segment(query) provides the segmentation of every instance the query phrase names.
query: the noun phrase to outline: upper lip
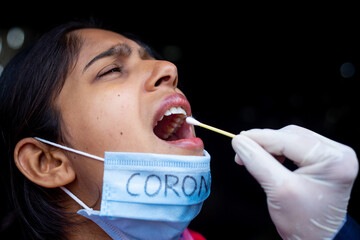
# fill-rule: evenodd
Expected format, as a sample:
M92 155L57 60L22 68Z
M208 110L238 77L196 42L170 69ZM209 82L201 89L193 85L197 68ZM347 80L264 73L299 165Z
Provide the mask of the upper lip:
M191 116L191 108L189 103L185 96L181 94L174 94L169 96L168 96L162 100L158 108L154 117L153 126L154 127L155 127L158 121L159 121L166 111L172 107L180 107L184 109L187 115L187 116Z

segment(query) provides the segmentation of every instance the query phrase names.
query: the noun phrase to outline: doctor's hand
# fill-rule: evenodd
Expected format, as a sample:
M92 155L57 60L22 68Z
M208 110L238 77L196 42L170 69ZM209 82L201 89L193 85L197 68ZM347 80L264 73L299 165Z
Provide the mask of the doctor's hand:
M345 219L351 190L358 171L358 162L355 152L349 147L326 138L307 129L292 125L278 130L262 129L255 129L242 132L232 139L232 145L236 153L235 161L239 164L244 165L260 184L266 193L269 212L278 232L283 239L332 239L340 229ZM291 171L284 167L277 159L285 157L293 161L298 167L295 171Z

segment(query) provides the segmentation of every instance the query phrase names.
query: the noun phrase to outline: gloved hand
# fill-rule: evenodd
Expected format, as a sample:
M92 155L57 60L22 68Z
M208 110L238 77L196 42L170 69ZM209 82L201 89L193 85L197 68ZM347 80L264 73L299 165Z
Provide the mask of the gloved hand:
M307 239L312 240L319 239L332 239L343 224L347 211L347 207L352 187L358 172L358 162L355 152L349 147L326 138L307 129L292 125L278 130L262 129L255 129L242 132L232 139L232 145L237 154L234 160L239 164L244 165L260 184L266 193L269 212L278 232L283 239ZM286 168L273 156L284 156L296 163L299 168L292 172Z

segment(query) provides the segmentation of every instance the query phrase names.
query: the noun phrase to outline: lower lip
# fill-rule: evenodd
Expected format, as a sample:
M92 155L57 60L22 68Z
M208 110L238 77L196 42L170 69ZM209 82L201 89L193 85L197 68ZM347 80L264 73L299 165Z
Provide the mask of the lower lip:
M179 147L191 149L199 149L204 148L204 146L203 141L199 138L196 137L188 139L183 139L172 141L166 141L167 143L177 147Z

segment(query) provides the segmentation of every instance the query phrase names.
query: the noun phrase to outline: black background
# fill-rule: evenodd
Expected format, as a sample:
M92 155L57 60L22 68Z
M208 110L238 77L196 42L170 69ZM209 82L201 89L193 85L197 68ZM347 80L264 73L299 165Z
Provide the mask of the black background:
M211 4L188 4L172 2L157 5L138 3L131 6L120 2L79 3L75 6L61 1L51 6L29 5L30 12L26 6L10 8L13 14L1 17L0 28L5 29L14 26L21 26L31 31L34 37L60 23L76 18L94 17L122 32L133 32L162 54L165 46L175 46L181 50L181 58L173 62L178 66L180 86L190 101L194 115L200 121L234 133L253 128L280 128L290 124L296 124L308 128L325 136L353 147L358 154L360 149L359 102L359 76L360 71L359 36L360 23L354 6L336 2L332 5L280 5L253 3L252 5L243 3L231 4L215 2ZM191 228L202 233L208 239L248 239L280 239L268 214L265 195L259 185L244 168L234 163L234 152L229 138L198 128L197 133L203 140L206 148L212 157L212 192L199 215L191 224ZM357 206L360 196L360 187L358 181L354 185L348 213L359 222L360 212ZM351 62L355 68L355 75L347 78L341 75L340 68L344 62Z

